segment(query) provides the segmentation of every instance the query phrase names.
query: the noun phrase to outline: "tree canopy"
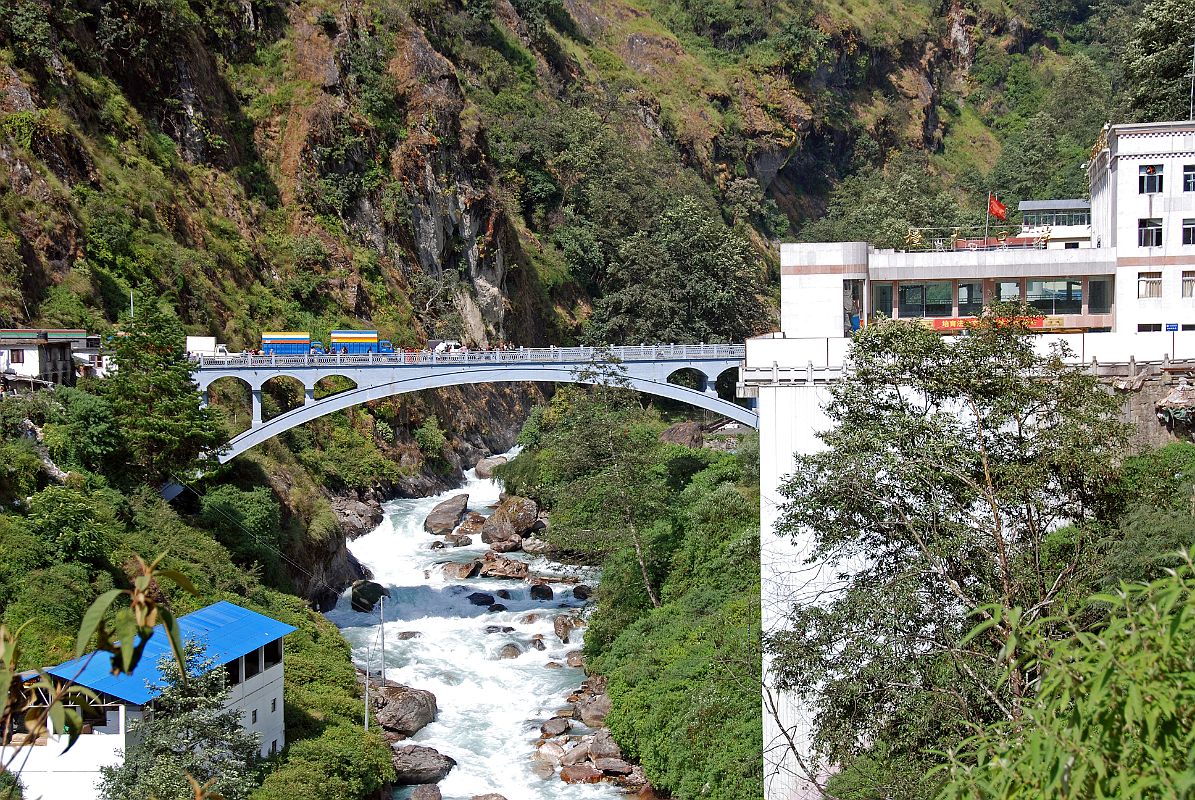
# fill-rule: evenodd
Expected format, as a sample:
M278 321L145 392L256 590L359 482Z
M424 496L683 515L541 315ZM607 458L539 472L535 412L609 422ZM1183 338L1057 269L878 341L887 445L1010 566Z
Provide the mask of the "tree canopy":
M608 267L604 296L597 302L586 336L598 344L739 342L759 332L767 319L762 299L763 266L746 241L730 230L717 215L687 196L659 214L647 229L631 235L620 247L616 261Z
M1064 365L1058 349L1039 356L1024 319L1031 308L992 308L963 336L951 341L915 323L882 320L856 336L850 349L851 372L832 385L824 452L797 456L794 473L785 486L781 531L800 540L812 539L814 559L830 563L840 576L839 587L815 601L795 597L788 630L770 642L782 687L798 692L816 711L815 738L820 754L831 763L846 765L835 780L841 785L861 780L852 767L869 771L864 782L906 796L932 795L932 783L921 784L932 750L990 719L1019 719L1032 692L1031 676L1018 668L1005 675L1006 653L1017 651L1014 609L1020 608L1025 622L1050 614L1065 598L1069 579L1086 553L1081 526L1095 517L1128 432L1118 415L1118 401L1087 372ZM978 639L964 639L975 623L971 610L989 606L1003 610Z

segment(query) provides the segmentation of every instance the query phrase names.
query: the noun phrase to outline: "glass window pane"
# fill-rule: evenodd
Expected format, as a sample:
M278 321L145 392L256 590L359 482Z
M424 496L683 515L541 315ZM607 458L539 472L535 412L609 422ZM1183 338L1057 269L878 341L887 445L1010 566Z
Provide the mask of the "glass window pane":
M1020 300L1020 288L1019 281L1002 281L996 283L995 299L999 302L1016 302Z
M983 305L982 284L978 282L960 282L958 286L958 312L960 316L978 316L982 311Z
M927 283L925 289L925 317L948 317L952 315L953 311L952 284L946 281Z
M919 284L901 284L899 291L899 316L904 317L919 317L924 316L924 286Z
M893 287L891 283L873 283L873 302L872 306L874 314L882 314L888 317L892 317L893 295Z
M1089 279L1089 289L1088 312L1094 314L1110 313L1112 302L1112 279L1105 277Z
M1195 192L1195 165L1184 165L1183 170L1183 188L1184 192Z

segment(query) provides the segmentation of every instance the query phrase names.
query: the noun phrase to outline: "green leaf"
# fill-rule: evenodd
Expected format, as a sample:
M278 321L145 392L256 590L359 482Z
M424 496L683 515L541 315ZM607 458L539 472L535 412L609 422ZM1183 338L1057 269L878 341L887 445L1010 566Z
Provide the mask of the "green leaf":
M100 595L87 610L80 625L75 647L75 657L82 656L86 650L91 638L95 633L113 602L124 593L121 589L111 589Z

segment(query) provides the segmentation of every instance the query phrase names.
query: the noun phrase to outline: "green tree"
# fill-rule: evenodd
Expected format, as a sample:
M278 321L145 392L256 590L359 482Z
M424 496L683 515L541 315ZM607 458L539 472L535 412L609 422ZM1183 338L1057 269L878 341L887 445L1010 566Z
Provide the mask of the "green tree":
M799 541L812 540L811 556L842 576L837 588L815 601L795 595L788 628L770 643L781 687L799 693L816 709L815 740L820 756L842 766L835 785L860 782L855 766L870 769L871 796L927 796L934 789L920 780L933 750L964 737L970 724L1021 717L1033 694L1032 675L1018 667L1005 674L1006 660L1017 655L1017 608L1024 624L1057 611L1088 548L1082 532L1101 506L1128 429L1119 419L1119 401L1086 372L1063 363L1061 347L1041 356L1023 319L1032 309L1005 307L989 309L965 336L950 341L914 323L887 321L870 327L852 342L850 373L831 388L824 452L797 456L793 475L782 489L786 499L779 529ZM970 608L995 607L981 636L967 641Z
M121 447L120 433L110 402L104 397L69 387L62 387L55 392L56 399L61 403L63 410L61 422L47 424L44 431L46 443L52 457L61 465L78 467L95 472L106 472L113 466L109 460Z
M1116 591L1092 597L1092 602L1110 607L1109 623L1096 630L1080 631L1059 642L1054 635L1057 620L1038 620L1021 631L1021 657L1014 668L1041 675L1038 695L1020 719L992 722L953 753L940 800L1008 800L1031 797L1118 798L1122 800L1167 800L1195 795L1195 683L1189 678L1195 671L1195 585L1189 556L1181 568L1149 584L1124 584Z
M250 490L242 490L230 485L219 485L206 492L202 499L200 518L203 524L214 532L218 540L227 547L241 560L250 563L256 561L274 570L278 568L278 552L284 550L286 543L282 532L281 507L269 488L260 486Z
M652 607L661 605L652 562L651 544L653 523L659 518L670 490L657 467L660 446L655 428L649 424L635 394L623 386L619 365L609 365L581 375L599 382L589 390L569 391L567 413L559 414L543 443L550 466L550 481L554 486L553 521L548 538L560 548L602 556L621 550L628 550L634 567L629 579L638 581Z
M801 240L814 242L865 241L877 247L890 248L903 246L910 227L936 227L947 228L960 224L963 220L957 201L942 189L941 185L930 172L926 163L911 157L902 157L890 163L883 170L871 170L844 178L832 191L825 216L801 229Z
M32 496L29 501L28 518L31 530L48 545L50 551L58 561L98 561L108 549L109 539L114 536L115 518L111 506L72 488L51 486Z
M644 342L692 343L697 342L739 342L759 332L767 320L761 299L763 267L748 245L694 199L684 198L660 214L647 229L633 235L620 248L618 258L608 269L604 296L597 302L587 335L592 342L603 344L636 344Z
M194 467L202 455L209 454L224 443L224 437L213 413L202 406L185 351L185 334L177 319L161 310L155 302L142 302L134 319L123 333L112 337L109 342L116 370L104 383L104 394L119 424L127 450L129 478L155 484Z
M240 711L225 705L230 692L225 672L198 641L188 641L183 647L188 679L184 684L177 663L165 656L158 665L165 681L155 687L160 692L154 703L154 715L133 723L130 742L123 763L118 766L101 768L100 796L105 800L129 800L152 797L162 800L192 800L194 794L188 776L202 783L213 781L210 789L228 800L246 800L256 783L259 736L243 729Z
M1195 42L1195 4L1187 0L1153 0L1143 8L1124 56L1124 69L1131 112L1138 121L1147 122L1187 119L1189 115L1191 55L1191 47Z

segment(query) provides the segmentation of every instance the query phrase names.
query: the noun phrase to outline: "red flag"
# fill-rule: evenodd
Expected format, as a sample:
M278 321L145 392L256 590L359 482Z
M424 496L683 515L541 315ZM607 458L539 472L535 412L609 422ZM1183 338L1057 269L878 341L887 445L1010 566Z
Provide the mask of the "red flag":
M1007 209L1005 205L999 201L995 195L989 195L988 212L1002 221L1007 221Z

